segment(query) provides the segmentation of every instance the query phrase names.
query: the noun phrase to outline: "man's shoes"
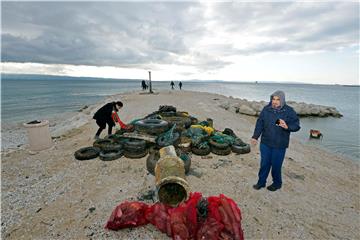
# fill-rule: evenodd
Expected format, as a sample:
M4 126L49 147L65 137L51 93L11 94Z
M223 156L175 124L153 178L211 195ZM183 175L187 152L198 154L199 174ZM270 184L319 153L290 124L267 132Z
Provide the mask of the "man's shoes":
M282 187L275 187L273 184L269 186L266 188L270 191L275 191L281 188Z
M259 189L266 187L258 184L254 184L256 185L253 185L253 188L256 190L261 190Z

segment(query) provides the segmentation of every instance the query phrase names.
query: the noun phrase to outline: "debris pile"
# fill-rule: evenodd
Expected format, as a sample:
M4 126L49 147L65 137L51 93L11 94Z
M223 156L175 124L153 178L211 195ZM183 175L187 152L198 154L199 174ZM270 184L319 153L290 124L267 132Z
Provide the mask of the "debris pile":
M191 162L191 153L201 156L207 155L211 153L218 155L227 155L233 152L239 154L250 153L250 145L245 143L229 128L220 131L213 128L213 120L209 118L199 122L197 118L184 111L177 111L176 107L164 105L159 107L159 110L147 115L143 118L134 120L129 124L129 128L118 130L115 134L109 135L103 139L99 139L94 142L93 147L88 147L82 148L75 152L75 158L79 160L84 160L93 159L97 157L104 161L109 161L117 159L123 156L130 158L141 158L148 155L146 162L147 169L150 173L154 174L155 165L159 158L158 152L160 148L172 145L176 148L177 155L184 161L186 173L189 171Z

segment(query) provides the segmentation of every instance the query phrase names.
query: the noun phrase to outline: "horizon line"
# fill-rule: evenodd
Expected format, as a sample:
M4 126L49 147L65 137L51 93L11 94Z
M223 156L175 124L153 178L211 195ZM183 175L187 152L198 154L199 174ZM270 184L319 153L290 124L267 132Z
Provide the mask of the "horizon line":
M178 81L191 82L214 82L237 83L242 83L265 84L269 83L284 84L292 84L296 85L300 84L309 85L327 85L332 86L336 85L341 86L347 86L360 87L360 83L358 84L348 84L330 83L326 84L322 83L311 83L296 81L292 82L286 81L277 81L255 80L248 81L244 80L231 80L209 79L189 79L175 80L171 79L167 80L157 80L151 79L151 81L160 82L175 81L180 82ZM47 74L42 74L36 73L38 74L24 73L10 73L0 72L1 76L4 75L12 75L35 76L40 76L61 77L76 78L80 79L81 78L100 79L123 80L132 80L136 81L137 80L141 81L144 80L149 81L149 79L133 78L116 78L102 77L80 76L61 75Z

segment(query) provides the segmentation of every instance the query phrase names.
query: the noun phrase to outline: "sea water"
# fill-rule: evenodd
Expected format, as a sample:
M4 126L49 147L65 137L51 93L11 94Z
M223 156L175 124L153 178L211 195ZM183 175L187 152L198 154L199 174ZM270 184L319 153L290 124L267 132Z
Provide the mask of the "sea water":
M250 100L262 101L269 101L269 96L277 90L283 90L288 100L336 107L343 115L342 119L330 117L326 118L301 118L301 130L293 135L306 144L319 146L336 153L345 155L355 160L360 160L359 113L359 104L360 88L355 86L299 84L269 83L254 83L211 81L183 81L183 90L210 92ZM19 75L1 74L1 117L2 125L21 123L36 119L52 118L60 114L76 112L84 106L93 104L110 95L136 90L141 90L141 80L88 78L80 78L57 76L35 75ZM152 86L154 90L170 89L170 80L168 81L152 81ZM323 140L309 140L309 129L319 129L324 135ZM175 90L179 90L176 80Z

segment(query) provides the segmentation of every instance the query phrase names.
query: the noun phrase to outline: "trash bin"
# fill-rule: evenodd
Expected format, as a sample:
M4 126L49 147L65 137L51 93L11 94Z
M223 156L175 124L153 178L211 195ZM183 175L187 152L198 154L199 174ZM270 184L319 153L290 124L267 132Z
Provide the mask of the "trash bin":
M39 151L44 150L50 148L53 144L50 134L49 127L49 121L47 120L37 120L26 123L23 124L27 130L28 135L28 139L31 151Z

